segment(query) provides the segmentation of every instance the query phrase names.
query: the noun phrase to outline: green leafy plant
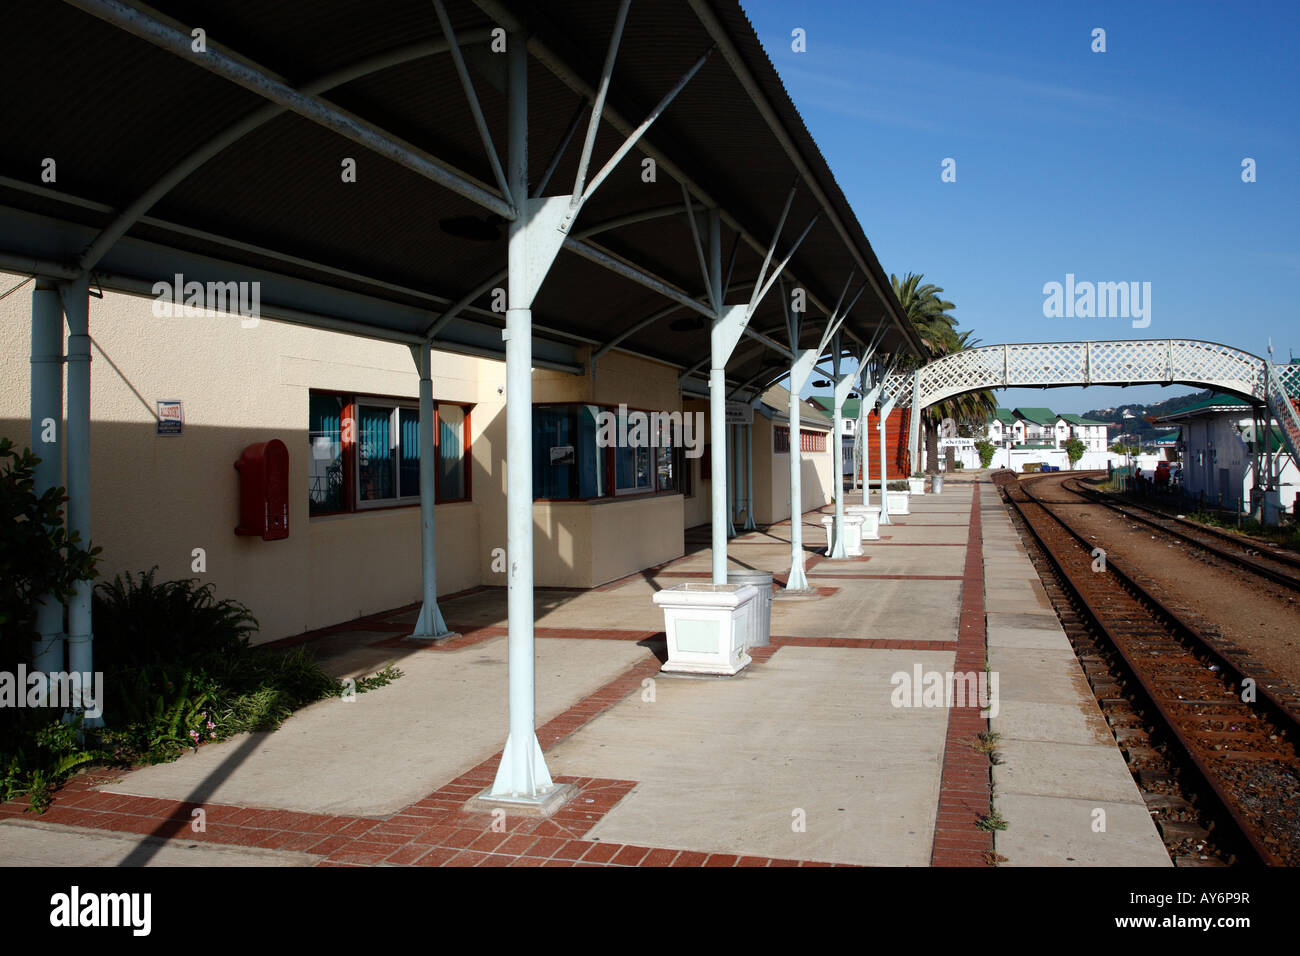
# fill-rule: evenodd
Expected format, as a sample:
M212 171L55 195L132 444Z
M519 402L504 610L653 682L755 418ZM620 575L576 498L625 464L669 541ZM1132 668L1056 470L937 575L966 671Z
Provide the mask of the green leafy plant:
M994 808L989 814L979 817L976 821L975 825L978 829L989 832L996 831L1001 831L1007 829L1008 822L1002 818L999 812Z
M974 446L978 453L980 458L981 468L989 468L995 452L995 446L990 442L986 440L976 441Z
M83 731L60 722L58 712L24 709L8 734L0 737L0 800L27 794L35 810L46 807L56 786L79 767L97 760L130 764L168 762L188 750L244 732L274 730L299 707L342 694L346 686L326 672L309 649L301 646L284 651L250 645L258 624L247 607L233 600L217 600L213 586L190 579L157 582L155 569L114 579L95 589L96 663L104 672L104 728ZM403 675L391 664L377 673L357 680L351 688L360 694L383 686Z
M1066 452L1072 470L1075 465L1083 456L1086 450L1086 446L1082 440L1076 437L1071 437L1065 442L1063 447Z
M71 597L78 582L93 580L100 548L83 548L77 532L68 532L63 522L64 489L55 487L36 493L36 468L41 459L26 449L19 453L11 440L0 437L0 670L15 672L19 664L31 665L38 601L48 596L61 602ZM7 800L26 795L37 810L47 805L53 788L77 767L98 758L96 752L82 750L77 740L81 720L63 724L60 712L49 708L7 707L0 710L0 799Z
M30 663L31 643L36 636L35 625L37 602L48 594L61 601L71 597L77 582L94 579L99 548L82 548L77 531L69 533L63 523L62 505L67 499L63 488L51 488L37 495L35 488L35 470L41 459L26 449L19 453L10 439L0 437L0 666L12 669L19 662Z

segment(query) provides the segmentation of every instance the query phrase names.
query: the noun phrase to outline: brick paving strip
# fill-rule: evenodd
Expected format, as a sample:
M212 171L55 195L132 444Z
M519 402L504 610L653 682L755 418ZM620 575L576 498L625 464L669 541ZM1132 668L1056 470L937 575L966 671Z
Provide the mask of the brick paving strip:
M991 765L988 757L972 748L971 742L989 727L976 700L975 706L950 707L941 777L941 785L931 860L932 866L991 866L992 834L976 828L975 821L991 812ZM986 633L981 518L979 507L980 482L973 484L969 531L964 568L958 636L953 672L982 674L986 667Z

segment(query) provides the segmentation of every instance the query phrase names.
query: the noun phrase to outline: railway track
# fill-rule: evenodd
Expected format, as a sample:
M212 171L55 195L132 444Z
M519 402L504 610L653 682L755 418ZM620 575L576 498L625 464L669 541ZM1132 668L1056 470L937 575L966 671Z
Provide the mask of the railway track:
M1150 793L1153 781L1174 783L1178 792L1148 796L1148 805L1188 811L1199 823L1182 822L1183 834L1205 834L1209 852L1196 856L1175 850L1175 862L1218 856L1225 862L1300 866L1300 709L1294 699L1280 697L1240 667L1232 650L1225 650L1187 614L1153 596L1142 575L1107 558L1101 571L1091 542L1079 535L1034 490L1035 478L1022 483L1012 478L998 482L1003 494L1036 547L1040 573L1054 581L1054 596L1078 617L1075 626L1062 615L1088 677L1139 782ZM1180 844L1177 812L1161 828L1167 843Z
M1130 520L1161 532L1221 560L1290 590L1300 593L1300 558L1256 542L1166 514L1158 510L1126 501L1119 503L1103 492L1087 487L1081 479L1064 480L1061 486L1065 491L1102 505Z

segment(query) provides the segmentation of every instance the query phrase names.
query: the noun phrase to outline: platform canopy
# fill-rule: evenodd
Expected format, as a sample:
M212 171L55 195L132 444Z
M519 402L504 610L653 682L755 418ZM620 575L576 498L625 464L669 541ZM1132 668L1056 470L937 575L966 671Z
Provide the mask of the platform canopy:
M492 289L506 286L507 224L514 208L498 170L507 141L506 57L492 47L497 26L529 37L529 184L535 195L563 194L571 190L621 5L603 0L446 0L442 11L430 0L224 0L220 4L166 0L149 7L127 0L11 0L0 37L0 80L6 92L0 151L0 269L67 280L90 268L90 287L149 294L157 281L261 281L261 315L415 344L434 336L434 348L502 358L504 315L493 310ZM808 292L801 346L813 347L846 282L865 287L844 327L846 351L871 340L883 325L880 352L922 352L863 231L739 5L725 0L644 0L632 4L623 25L593 150L588 182L685 76L680 91L583 206L534 304L534 365L588 372L580 350L622 350L707 374L710 311L686 204L702 226L707 209L720 209L729 302L748 300L794 186L772 264L779 263L811 221L782 278ZM775 290L763 300L726 369L728 383L764 386L790 368L781 302ZM449 55L448 27L463 57Z

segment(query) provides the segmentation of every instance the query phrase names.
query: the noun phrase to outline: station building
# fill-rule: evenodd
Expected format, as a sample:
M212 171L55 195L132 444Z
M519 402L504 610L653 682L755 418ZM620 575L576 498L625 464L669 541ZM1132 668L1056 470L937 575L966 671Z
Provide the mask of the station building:
M108 291L94 301L91 451L96 544L103 547L100 580L157 566L159 580L197 576L250 607L262 626L257 640L272 640L420 600L418 371L407 346L266 319L251 323L237 314L156 315L156 300ZM539 587L593 587L684 555L686 529L708 523L713 462L707 400L681 394L676 368L615 352L602 357L594 374L533 370L534 577ZM433 349L434 386L438 592L504 585L505 511L505 367L502 361ZM733 482L735 526L745 521L750 486L756 524L769 525L790 517L788 391L775 385L756 402L752 426L738 426L740 475ZM289 450L288 536L276 542L234 533L240 519L240 476L234 465L248 445L281 439ZM25 287L0 303L0 435L29 445L30 295ZM624 410L668 410L696 416L692 433L699 453L683 447L597 447L596 422L601 411L616 415ZM801 404L803 512L832 501L830 419L807 400ZM25 277L0 272L0 291L20 285ZM746 441L753 438L752 483L745 482Z

